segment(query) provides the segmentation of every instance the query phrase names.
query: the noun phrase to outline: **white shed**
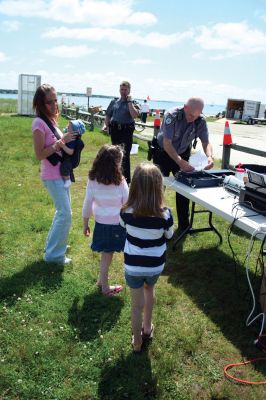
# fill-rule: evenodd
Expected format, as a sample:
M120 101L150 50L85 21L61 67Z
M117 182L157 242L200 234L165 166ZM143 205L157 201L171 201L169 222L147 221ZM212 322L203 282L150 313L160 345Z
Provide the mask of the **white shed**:
M32 104L33 98L37 88L41 85L41 76L39 75L20 74L19 76L18 85L18 114L23 115L34 115L34 112L32 108Z

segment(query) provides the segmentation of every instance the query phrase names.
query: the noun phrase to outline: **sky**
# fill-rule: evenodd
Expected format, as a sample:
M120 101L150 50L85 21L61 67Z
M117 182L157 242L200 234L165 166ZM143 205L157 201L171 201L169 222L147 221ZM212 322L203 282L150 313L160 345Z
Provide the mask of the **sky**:
M266 104L266 81L264 77L266 73L266 0L225 0L221 1L205 0L164 0L10 0L0 0L0 89L18 89L18 75L22 73L42 75L42 83L50 83L60 92L86 93L86 87L92 87L92 94L99 95L118 96L120 81L125 80L130 81L132 87L131 96L141 99L149 97L153 100L186 101L190 96L201 96L207 104L225 104L228 98L256 100Z

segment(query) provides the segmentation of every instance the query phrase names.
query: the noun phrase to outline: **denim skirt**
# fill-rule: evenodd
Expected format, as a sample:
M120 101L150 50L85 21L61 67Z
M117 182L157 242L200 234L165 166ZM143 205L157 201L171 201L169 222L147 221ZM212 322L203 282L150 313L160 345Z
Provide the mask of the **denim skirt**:
M124 250L125 241L126 237L126 232L125 228L121 227L121 225L111 225L103 224L96 222L94 229L92 242L91 247L92 250L98 252L120 252Z

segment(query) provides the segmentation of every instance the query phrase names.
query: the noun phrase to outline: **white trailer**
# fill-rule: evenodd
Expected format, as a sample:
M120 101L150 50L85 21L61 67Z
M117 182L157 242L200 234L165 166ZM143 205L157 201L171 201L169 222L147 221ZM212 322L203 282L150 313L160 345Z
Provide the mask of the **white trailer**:
M264 120L264 118L266 123L265 114L265 110L266 106L260 102L256 101L240 99L228 99L226 109L226 118L230 119L246 121L248 123L252 124L258 120Z
M260 105L259 111L258 118L262 119L260 118L263 118L265 119L266 105L264 104L260 104Z

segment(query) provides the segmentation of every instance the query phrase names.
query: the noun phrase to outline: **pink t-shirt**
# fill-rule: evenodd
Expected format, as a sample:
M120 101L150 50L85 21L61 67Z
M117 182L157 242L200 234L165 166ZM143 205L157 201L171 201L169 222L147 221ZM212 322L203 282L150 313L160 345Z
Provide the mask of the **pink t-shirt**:
M84 218L89 218L93 215L96 222L109 225L115 224L119 225L120 210L123 204L127 201L128 197L128 186L125 179L123 179L120 185L113 185L115 184L105 185L93 180L88 182L86 190L86 193L83 205L83 210L82 214Z
M45 137L45 148L50 146L57 141L56 137L47 125L41 118L38 117L33 120L32 127L32 131L34 135L38 135L38 132L35 132L38 130L44 133ZM42 160L41 161L41 171L40 173L41 179L46 180L53 180L60 179L62 178L60 172L60 162L55 166L54 166L46 159ZM60 135L61 133L59 129L58 128L57 130ZM59 154L61 154L60 151Z

